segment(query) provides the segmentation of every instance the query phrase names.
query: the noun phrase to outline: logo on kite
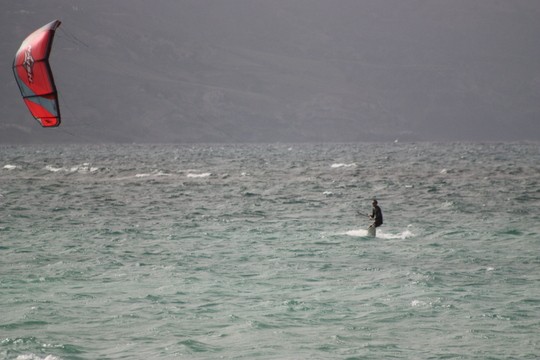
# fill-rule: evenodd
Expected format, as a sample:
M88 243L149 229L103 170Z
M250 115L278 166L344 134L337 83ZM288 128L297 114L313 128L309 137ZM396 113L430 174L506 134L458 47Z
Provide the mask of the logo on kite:
M29 45L27 51L26 49L24 60L22 64L24 67L28 75L28 81L33 84L33 67L35 62L32 56L32 47L33 46Z

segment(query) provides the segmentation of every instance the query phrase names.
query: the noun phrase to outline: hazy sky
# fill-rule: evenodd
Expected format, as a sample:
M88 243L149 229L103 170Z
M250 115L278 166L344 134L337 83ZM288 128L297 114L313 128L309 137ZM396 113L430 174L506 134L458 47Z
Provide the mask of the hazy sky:
M3 50L0 55L1 97L0 143L133 142L244 142L435 141L540 141L540 2L536 0L348 0L155 0L79 0L21 0L2 4L0 41ZM21 42L30 32L55 19L62 20L50 59L60 95L60 105L63 116L61 128L43 130L30 115L21 99L11 68L13 57Z

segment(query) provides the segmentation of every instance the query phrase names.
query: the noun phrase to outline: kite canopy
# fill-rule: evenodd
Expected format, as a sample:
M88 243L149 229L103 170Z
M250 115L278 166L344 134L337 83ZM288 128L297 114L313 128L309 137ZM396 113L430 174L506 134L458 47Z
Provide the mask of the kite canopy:
M29 110L36 120L44 127L55 127L60 125L61 120L59 108L57 92L52 73L49 64L49 57L55 32L62 22L55 20L32 33L25 39L16 54L13 64L13 71L23 98Z

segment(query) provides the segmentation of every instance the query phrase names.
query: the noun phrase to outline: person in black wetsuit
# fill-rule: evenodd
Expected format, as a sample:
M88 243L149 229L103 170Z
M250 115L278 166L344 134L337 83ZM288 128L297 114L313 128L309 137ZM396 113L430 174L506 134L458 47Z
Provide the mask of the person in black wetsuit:
M369 226L368 230L374 227L374 228L378 227L383 224L383 217L382 212L378 204L377 200L373 200L372 202L373 208L372 214L370 215L369 216L371 220L374 220L374 223Z

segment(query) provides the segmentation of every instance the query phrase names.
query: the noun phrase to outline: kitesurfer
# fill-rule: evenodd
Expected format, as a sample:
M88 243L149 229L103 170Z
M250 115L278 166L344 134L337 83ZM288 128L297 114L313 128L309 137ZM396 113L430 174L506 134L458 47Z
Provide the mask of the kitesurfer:
M374 220L374 223L369 226L368 229L376 228L383 224L383 217L382 212L378 204L377 200L373 200L372 203L373 208L372 213L369 217L372 220Z

